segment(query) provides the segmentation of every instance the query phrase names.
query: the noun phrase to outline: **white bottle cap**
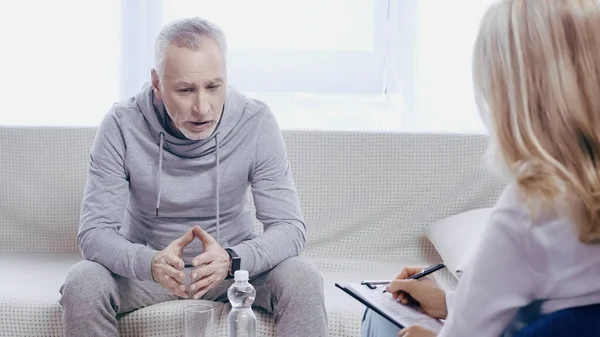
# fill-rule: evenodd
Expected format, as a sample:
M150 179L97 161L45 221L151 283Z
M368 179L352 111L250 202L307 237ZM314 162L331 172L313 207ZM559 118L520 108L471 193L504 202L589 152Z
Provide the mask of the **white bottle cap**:
M236 272L235 270L234 277L235 281L247 281L249 280L249 276L248 271L244 270L237 270Z

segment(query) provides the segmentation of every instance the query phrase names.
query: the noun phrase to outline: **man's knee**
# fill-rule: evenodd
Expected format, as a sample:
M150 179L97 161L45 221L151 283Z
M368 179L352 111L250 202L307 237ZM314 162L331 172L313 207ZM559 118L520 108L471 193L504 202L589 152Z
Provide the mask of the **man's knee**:
M78 303L87 303L94 302L100 298L103 299L109 297L111 291L114 286L114 279L110 271L100 264L86 260L82 260L71 267L63 284L60 289L61 297L60 302L63 306L68 305L75 305Z
M280 288L287 293L290 292L296 292L304 296L311 294L323 295L323 280L321 275L314 264L305 257L298 256L286 259L272 270L273 275Z

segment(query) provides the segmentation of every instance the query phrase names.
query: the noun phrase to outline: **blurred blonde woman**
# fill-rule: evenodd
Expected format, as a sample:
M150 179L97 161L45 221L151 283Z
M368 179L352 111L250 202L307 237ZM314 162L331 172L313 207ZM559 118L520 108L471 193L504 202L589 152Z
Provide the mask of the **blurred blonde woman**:
M534 336L525 329L519 330L521 326L572 309L595 310L596 319L567 327L570 336L585 336L585 325L598 327L600 319L600 151L600 2L596 0L504 0L492 6L482 20L474 51L474 84L482 116L490 132L491 143L489 151L491 168L509 179L509 184L497 202L471 266L463 275L454 294L445 294L436 286L426 282L401 280L420 268L405 270L387 289L395 294L409 293L430 314L447 320L439 337L495 337L503 335ZM398 336L436 336L432 332L416 326L399 331ZM527 309L530 321L519 322L520 316ZM550 335L555 337L564 326L556 326ZM600 337L600 330L595 330L592 335Z

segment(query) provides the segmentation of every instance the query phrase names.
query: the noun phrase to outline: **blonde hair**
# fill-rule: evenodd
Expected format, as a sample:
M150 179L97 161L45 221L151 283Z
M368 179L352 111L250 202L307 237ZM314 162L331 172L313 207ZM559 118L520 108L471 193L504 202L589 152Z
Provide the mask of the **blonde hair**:
M496 150L530 206L540 206L546 209L556 209L557 203L569 205L571 218L579 225L579 240L588 243L600 241L600 2L596 0L505 0L492 6L483 18L474 49L473 69L475 93L484 119L489 126L492 140L491 148Z

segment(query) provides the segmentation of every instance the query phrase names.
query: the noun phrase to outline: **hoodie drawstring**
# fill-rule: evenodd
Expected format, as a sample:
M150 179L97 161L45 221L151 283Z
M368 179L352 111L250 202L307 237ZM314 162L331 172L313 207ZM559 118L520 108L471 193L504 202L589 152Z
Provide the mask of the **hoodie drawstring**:
M216 184L215 188L216 200L216 240L220 245L220 182L220 158L218 136L217 132L214 137L215 141L216 165ZM157 194L156 211L156 215L158 218L161 196L162 188L161 184L162 166L163 157L164 137L164 133L160 132L159 153L158 163L157 180Z
M220 191L220 172L219 165L220 161L218 137L218 133L216 133L214 137L215 141L216 153L216 193L216 223L217 237L217 241L220 245L220 195L219 197Z
M162 162L163 153L164 139L164 133L160 132L159 153L158 165L157 178L157 196L156 211L156 215L158 218L158 213L160 205L161 193L161 184Z

